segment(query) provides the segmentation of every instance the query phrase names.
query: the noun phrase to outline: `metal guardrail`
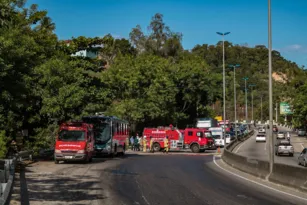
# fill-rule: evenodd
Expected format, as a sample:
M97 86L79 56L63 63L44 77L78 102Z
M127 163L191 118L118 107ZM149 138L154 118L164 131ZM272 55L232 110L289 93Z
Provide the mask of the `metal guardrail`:
M4 159L0 160L0 184L1 182L0 191L0 205L6 205L10 204L10 201L14 182L15 178L15 171L17 163L22 161L26 159L31 160L32 160L32 151L21 151L13 156L9 159Z

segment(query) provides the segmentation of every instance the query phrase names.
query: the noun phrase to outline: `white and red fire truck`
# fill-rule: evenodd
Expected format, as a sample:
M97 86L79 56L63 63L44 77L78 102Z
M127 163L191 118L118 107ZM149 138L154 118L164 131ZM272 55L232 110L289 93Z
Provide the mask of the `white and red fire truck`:
M214 139L211 137L211 133L208 129L194 128L187 128L183 130L180 130L170 125L169 127L148 128L144 128L143 132L143 136L146 136L147 141L149 146L149 140L151 136L153 143L153 147L154 151L159 151L164 148L164 140L167 135L169 141L169 145L170 151L177 151L190 150L195 153L202 152L206 150L215 150L216 148L214 143Z

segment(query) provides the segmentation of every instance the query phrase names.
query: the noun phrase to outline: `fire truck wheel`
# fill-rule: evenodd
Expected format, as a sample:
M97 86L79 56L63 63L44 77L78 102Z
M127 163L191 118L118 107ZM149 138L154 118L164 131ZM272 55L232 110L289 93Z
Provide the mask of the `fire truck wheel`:
M159 152L161 148L159 143L154 143L153 145L153 149L155 152Z
M199 153L200 149L198 144L193 144L191 147L192 152L195 153Z

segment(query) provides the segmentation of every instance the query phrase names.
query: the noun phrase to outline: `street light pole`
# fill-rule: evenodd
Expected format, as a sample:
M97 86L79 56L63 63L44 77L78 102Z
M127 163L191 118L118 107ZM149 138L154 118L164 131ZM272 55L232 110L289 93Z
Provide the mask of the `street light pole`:
M273 125L273 106L272 79L272 32L271 27L272 29L271 22L271 0L268 0L268 59L269 69L268 73L269 81L269 135L270 151L270 155L269 159L270 165L270 173L274 172L273 171L274 159L274 148L273 133L272 129Z
M234 126L235 124L234 129L236 138L237 140L237 133L236 126L237 116L237 112L236 107L237 109L236 102L236 77L235 79L236 73L236 68L241 66L238 64L234 65L228 65L233 68L234 72L233 77L234 75Z
M248 77L244 77L243 79L245 82L245 118L247 124L248 115L247 100L247 83Z
M252 88L251 92L252 98L252 121L254 121L254 111L253 98L253 91L254 91L252 87L253 87L257 86L255 84L251 84L248 86Z
M226 147L226 118L225 120L226 116L226 105L225 101L226 93L225 76L225 52L224 41L224 37L229 34L230 34L230 32L220 33L222 32L217 32L217 34L222 36L223 44L223 117L224 127L223 132L224 140L224 144Z
M262 104L263 96L261 94L261 122L262 124L263 116L263 109Z

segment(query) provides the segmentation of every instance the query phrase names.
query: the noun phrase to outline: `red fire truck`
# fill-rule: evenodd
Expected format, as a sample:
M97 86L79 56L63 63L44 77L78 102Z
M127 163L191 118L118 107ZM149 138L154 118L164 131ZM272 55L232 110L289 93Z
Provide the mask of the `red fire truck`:
M170 151L188 150L189 148L193 153L203 152L206 150L212 150L216 149L213 138L210 137L210 131L205 129L195 128L187 128L184 130L180 130L171 126L169 127L148 128L144 128L143 132L143 136L146 136L148 142L151 136L153 140L153 147L154 151L159 151L164 148L164 137L168 136L170 148Z
M56 165L61 161L81 161L88 162L92 161L94 150L94 145L93 126L89 124L81 122L69 122L61 124L56 140L55 147L55 151L54 158Z

